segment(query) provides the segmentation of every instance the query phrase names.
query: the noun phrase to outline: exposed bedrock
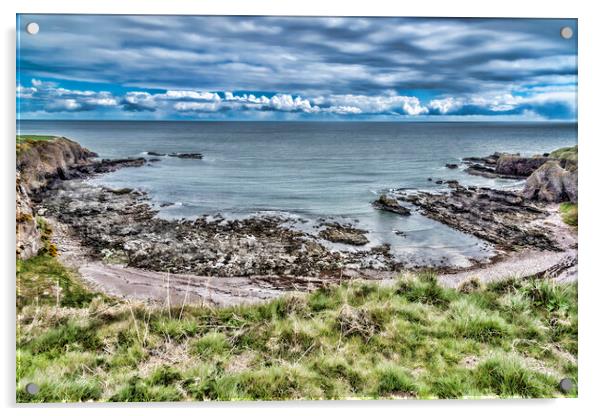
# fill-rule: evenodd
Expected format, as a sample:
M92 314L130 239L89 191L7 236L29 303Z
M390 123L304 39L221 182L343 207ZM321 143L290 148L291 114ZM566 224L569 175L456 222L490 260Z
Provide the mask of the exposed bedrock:
M522 194L529 199L550 202L562 202L569 201L574 203L578 202L578 174L577 170L567 170L561 167L559 161L548 161L533 173L527 180Z
M324 245L319 237L295 229L287 225L285 219L265 216L234 220L227 220L223 218L202 217L195 219L169 220L158 218L143 192L127 189L113 190L92 186L81 180L59 182L36 196L36 201L45 214L68 226L83 245L89 248L91 255L99 259L149 270L179 273L189 273L202 276L327 276L344 274L348 271L360 272L364 270L392 271L402 266L395 263L388 248L364 250L331 250ZM363 245L365 237L360 230L341 226L330 226L321 236L346 244Z
M134 159L96 160L97 154L64 137L58 137L50 140L26 140L17 144L16 166L16 254L18 258L26 259L37 254L42 245L40 233L38 229L34 210L31 200L37 193L54 184L63 180L86 177L96 174L110 172L122 167L143 165L146 161L142 158Z
M37 227L35 216L33 212L30 199L25 186L22 182L19 172L17 172L16 181L16 257L22 259L26 259L37 254L42 247L41 234Z
M27 189L32 190L44 186L50 181L59 176L61 172L65 172L76 167L89 164L97 154L81 146L77 143L64 137L58 137L52 140L28 141L17 144L16 168L19 173L23 184Z
M519 154L497 153L484 157L467 157L463 159L464 163L468 166L466 170L467 173L481 176L495 178L493 177L516 179L527 178L548 162L553 161L557 162L558 166L568 171L577 170L577 146L564 148L542 155L535 155L530 157L522 156Z
M463 159L464 163L468 165L466 172L470 174L493 178L496 177L514 179L527 177L547 161L551 159L549 157L541 156L526 157L519 154L509 154L497 152L486 157L468 157Z
M332 242L341 243L358 246L366 245L369 241L365 235L366 231L348 226L344 226L339 224L328 224L325 229L319 232L319 237Z
M550 159L543 156L525 157L513 155L503 154L498 159L495 167L496 173L503 175L508 175L520 177L526 177L532 174L536 170Z
M539 221L548 215L546 211L535 203L528 201L517 193L486 188L464 187L456 185L454 189L448 192L434 194L423 192L408 194L401 191L398 195L401 199L417 206L422 214L458 230L468 233L495 244L500 248L514 250L524 247L534 247L539 249L556 251L560 249L542 227Z

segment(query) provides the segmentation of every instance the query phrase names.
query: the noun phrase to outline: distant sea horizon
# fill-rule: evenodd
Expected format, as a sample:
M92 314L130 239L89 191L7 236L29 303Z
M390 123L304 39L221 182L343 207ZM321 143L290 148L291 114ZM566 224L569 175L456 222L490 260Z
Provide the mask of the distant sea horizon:
M263 123L393 123L411 123L430 124L445 123L488 124L578 124L578 120L474 120L417 120L413 119L395 120L372 120L368 119L364 120L322 120L318 119L296 120L260 120L238 119L227 119L229 120L217 119L208 120L202 119L59 119L22 119L16 118L17 124L21 122L180 122L203 123L224 123L228 122Z

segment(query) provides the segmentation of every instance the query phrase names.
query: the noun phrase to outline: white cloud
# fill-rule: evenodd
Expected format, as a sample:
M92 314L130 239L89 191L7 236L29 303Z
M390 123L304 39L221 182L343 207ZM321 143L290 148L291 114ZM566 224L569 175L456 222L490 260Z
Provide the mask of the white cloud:
M32 79L31 83L32 87L17 86L17 97L23 100L32 100L35 110L40 110L50 112L65 112L90 111L101 108L109 108L118 106L118 101L110 92L102 91L78 90L72 90L60 87L56 83Z
M31 111L72 112L117 109L132 112L156 112L163 115L178 114L212 114L216 117L225 117L229 112L258 117L275 112L283 113L281 117L296 117L300 114L317 114L345 116L374 115L393 117L399 116L446 115L518 114L522 112L526 116L548 116L556 110L569 115L576 113L576 86L568 85L523 87L514 91L457 96L442 96L423 103L418 97L398 94L390 89L381 95L347 94L319 95L314 97L279 93L271 96L250 94L236 94L230 91L218 92L195 90L169 90L159 93L150 93L146 91L130 91L118 97L107 91L73 90L60 87L55 84L34 79L30 87L17 85L17 95L21 100L21 105Z
M22 99L33 98L33 95L37 92L37 88L35 87L23 87L22 85L18 85L16 88L17 97Z
M329 104L329 107L350 107L358 108L363 113L367 114L390 113L400 113L414 116L428 113L428 108L422 105L418 97L397 95L390 93L386 95L378 95L374 96L349 94L343 95L334 95L327 97L320 97L317 101L323 103Z
M157 95L162 98L175 99L192 99L196 100L217 101L221 100L220 96L216 93L207 92L203 92L184 90L169 90L164 94Z
M455 110L461 107L463 104L462 100L457 99L452 97L448 97L441 99L435 99L430 101L428 107L438 111L441 114L446 114L451 111Z

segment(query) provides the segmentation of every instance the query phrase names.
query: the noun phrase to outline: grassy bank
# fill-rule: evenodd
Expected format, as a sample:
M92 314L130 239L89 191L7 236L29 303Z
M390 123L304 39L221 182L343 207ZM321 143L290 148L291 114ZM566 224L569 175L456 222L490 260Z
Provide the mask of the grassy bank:
M566 224L577 227L578 225L578 204L574 203L566 202L560 204L559 209L563 220Z
M16 154L19 155L31 148L33 146L35 146L43 142L54 140L56 138L55 136L41 135L16 135Z
M558 149L550 153L550 157L557 158L563 160L570 160L576 162L578 161L578 146L576 145L571 147L566 147Z
M562 377L577 378L577 289L575 284L558 286L543 280L508 281L484 287L465 285L461 291L441 288L430 273L403 277L390 287L355 282L320 290L311 294L285 297L260 305L217 309L200 306L167 309L114 300L89 293L53 258L46 255L18 263L19 286L29 287L27 295L22 291L18 310L17 375L17 401L126 401L331 399L352 397L371 398L543 397L563 396L556 386ZM63 295L57 303L55 293L44 297L28 284L45 280L59 284ZM25 392L26 383L36 382L41 390L35 397Z

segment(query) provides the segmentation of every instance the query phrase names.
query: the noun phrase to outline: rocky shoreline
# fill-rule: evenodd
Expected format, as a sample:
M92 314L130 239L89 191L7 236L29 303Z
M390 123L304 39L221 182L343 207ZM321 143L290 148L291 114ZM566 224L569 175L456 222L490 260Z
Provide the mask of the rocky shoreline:
M365 269L392 270L402 265L396 265L385 247L359 251L336 251L326 248L318 237L289 227L285 219L272 216L257 216L239 220L228 220L221 217L204 216L194 219L169 220L158 218L145 192L128 189L117 190L91 185L84 180L59 181L33 196L39 214L51 217L69 226L84 245L90 247L95 258L153 271L226 277L263 275L318 276L338 275L345 269L361 270ZM328 224L318 235L328 240L355 245L363 245L365 237L360 230L336 224Z
M88 265L93 263L91 280L97 285L113 281L113 290L126 290L128 281L138 281L143 287L145 272L150 282L170 274L178 281L194 275L201 280L215 277L248 280L232 282L234 286L252 291L252 281L271 281L263 292L257 286L257 298L270 297L276 291L318 287L322 283L352 278L388 279L408 267L392 256L388 244L369 248L366 232L349 225L323 221L314 235L291 226L291 220L275 216L255 216L243 219L226 219L221 216L204 216L193 219L168 220L160 218L145 192L129 188L113 189L89 184L87 178L126 167L138 167L153 162L144 158L109 160L97 160L95 154L66 139L61 138L47 144L57 160L47 160L40 169L40 149L23 154L18 163L17 183L18 229L18 254L27 257L36 251L36 227L30 224L36 216L46 218L64 231L56 237L58 246L68 258L70 250L62 250L60 246L80 246ZM400 190L381 195L373 204L374 208L405 216L414 214L407 205L413 205L420 214L494 244L503 253L491 263L511 260L513 254L530 250L547 255L546 260L556 259L552 253L574 252L573 257L563 258L564 269L555 263L547 268L560 267L558 274L576 265L576 242L567 245L555 238L559 225L548 221L552 212L540 196L549 193L551 177L541 174L541 169L555 163L564 170L557 175L577 175L566 163L551 160L527 162L515 155L510 155L515 165L506 161L500 175L531 173L529 178L537 174L539 191L533 198L519 192L462 186L456 181L446 181L450 191L432 193ZM496 170L500 162L508 159L507 155L498 154L485 158L471 158L472 166L485 166L476 169ZM570 183L565 186L561 179L558 198L571 200ZM325 242L337 243L350 249L334 249ZM19 239L19 228L27 232L32 234ZM490 267L475 263L471 269ZM462 271L455 271L449 276L461 275ZM183 158L201 158L187 154ZM175 295L183 289L174 287ZM199 288L194 296L201 296ZM148 152L149 156L161 154Z

